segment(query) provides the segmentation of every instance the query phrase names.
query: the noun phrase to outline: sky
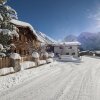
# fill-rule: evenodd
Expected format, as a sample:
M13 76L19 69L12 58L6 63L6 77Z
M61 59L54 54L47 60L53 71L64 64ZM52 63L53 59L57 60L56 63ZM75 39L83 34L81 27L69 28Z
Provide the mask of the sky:
M21 20L29 23L36 29L46 34L56 40L60 40L67 36L71 34L78 35L82 32L99 32L100 30L100 0L8 0L8 2L7 4L17 11L19 20Z

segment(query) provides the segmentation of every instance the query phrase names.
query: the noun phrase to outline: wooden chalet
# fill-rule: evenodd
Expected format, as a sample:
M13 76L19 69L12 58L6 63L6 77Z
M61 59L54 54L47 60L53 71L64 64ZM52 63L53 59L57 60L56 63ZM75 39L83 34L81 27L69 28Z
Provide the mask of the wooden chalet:
M10 44L14 44L14 46L12 45L10 52L20 53L18 54L23 55L31 55L33 51L33 50L38 51L40 49L41 41L35 31L31 25L25 22L24 22L17 20L14 19L12 20L11 21L12 24L17 25L15 26L19 29L18 30L19 37L12 37L14 38L9 41Z

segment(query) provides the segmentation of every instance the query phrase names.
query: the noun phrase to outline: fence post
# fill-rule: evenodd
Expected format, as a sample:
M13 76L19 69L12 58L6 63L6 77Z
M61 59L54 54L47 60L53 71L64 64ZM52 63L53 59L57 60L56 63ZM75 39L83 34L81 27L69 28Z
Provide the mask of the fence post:
M39 54L37 52L33 52L32 55L32 57L35 62L36 66L38 66L39 58Z
M47 61L48 57L48 53L46 52L45 52L41 55L43 56L43 60L46 60L46 63L49 63Z
M2 58L0 58L0 70L2 67Z
M15 53L11 54L10 58L11 56L11 62L15 72L17 72L21 70L20 62L21 58L19 54Z

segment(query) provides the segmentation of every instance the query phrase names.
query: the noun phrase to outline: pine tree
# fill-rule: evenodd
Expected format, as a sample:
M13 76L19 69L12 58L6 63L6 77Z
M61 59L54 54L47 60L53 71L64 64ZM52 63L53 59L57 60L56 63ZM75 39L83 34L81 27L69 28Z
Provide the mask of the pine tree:
M16 30L17 30L17 27L9 22L13 19L18 19L17 16L17 14L15 10L10 7L10 6L4 4L8 1L6 0L0 0L0 43L2 44L6 51L7 51L7 48L11 45L7 42L12 38L14 37L12 36L17 36L18 38L18 34Z
M8 0L0 0L0 4L5 4L7 1Z

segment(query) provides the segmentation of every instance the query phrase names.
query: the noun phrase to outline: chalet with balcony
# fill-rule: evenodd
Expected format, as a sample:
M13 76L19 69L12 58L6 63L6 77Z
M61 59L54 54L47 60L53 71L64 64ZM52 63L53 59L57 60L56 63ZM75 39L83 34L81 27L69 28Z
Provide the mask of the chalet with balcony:
M41 45L42 41L39 37L36 32L30 24L28 23L13 19L11 21L12 24L17 25L15 26L19 29L18 30L19 37L12 37L14 38L10 40L9 43L9 44L13 44L15 45L11 47L11 51L9 52L19 53L21 55L31 55L34 50L37 51L39 50Z

